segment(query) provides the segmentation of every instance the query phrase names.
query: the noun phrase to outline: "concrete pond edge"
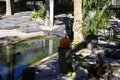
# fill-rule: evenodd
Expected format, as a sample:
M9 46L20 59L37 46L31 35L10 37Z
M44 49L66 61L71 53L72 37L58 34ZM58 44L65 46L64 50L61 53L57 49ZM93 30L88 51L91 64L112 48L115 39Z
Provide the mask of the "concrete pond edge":
M29 66L30 67L36 67L45 62L53 58L58 56L58 53L55 53L47 57L43 58L43 59L36 62Z

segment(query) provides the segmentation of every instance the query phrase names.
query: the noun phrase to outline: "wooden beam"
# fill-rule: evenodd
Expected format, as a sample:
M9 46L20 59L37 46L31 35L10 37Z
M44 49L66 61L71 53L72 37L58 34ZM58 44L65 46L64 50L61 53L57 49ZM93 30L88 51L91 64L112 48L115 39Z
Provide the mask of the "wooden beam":
M54 0L48 0L50 1L49 5L50 3L50 26L52 27L54 24Z
M49 0L46 0L46 11L45 22L45 26L49 26L49 21L50 23L49 18L50 13L49 8Z
M7 0L6 3L6 15L12 15L11 4L11 0Z

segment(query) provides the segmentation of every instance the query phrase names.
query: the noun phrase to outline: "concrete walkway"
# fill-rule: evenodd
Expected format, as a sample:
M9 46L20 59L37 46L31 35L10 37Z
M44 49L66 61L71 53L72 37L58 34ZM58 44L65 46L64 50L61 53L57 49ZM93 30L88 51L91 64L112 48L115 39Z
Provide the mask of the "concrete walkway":
M67 77L67 75L65 74L60 73L59 68L59 63L58 59L59 60L57 55L55 56L50 57L46 59L45 58L45 62L44 60L42 61L37 62L37 64L33 64L35 65L30 67L35 67L35 80L96 80L92 78L91 79L88 77L88 73L87 69L83 68L79 66L75 72L74 71L71 77ZM116 66L112 73L112 75L110 75L110 79L108 80L120 80L120 68L119 65L117 69ZM86 62L90 62L92 61L88 59L87 61L86 59ZM116 64L115 62L117 61L114 61L115 65ZM29 74L28 76L30 76ZM20 78L19 80L21 80ZM85 52L84 53L85 55ZM30 71L31 73L31 70Z
M65 74L61 74L59 71L58 57L55 57L42 64L36 67L37 68L35 72L35 80L73 80L72 77L66 77L66 75Z

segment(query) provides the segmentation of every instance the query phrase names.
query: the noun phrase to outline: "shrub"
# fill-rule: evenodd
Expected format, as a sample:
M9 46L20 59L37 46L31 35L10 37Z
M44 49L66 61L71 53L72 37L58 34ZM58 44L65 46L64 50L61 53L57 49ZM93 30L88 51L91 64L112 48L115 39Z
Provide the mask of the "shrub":
M41 6L38 11L36 11L32 12L30 16L32 20L33 20L40 17L43 19L44 19L45 15L44 16L45 12L45 6Z

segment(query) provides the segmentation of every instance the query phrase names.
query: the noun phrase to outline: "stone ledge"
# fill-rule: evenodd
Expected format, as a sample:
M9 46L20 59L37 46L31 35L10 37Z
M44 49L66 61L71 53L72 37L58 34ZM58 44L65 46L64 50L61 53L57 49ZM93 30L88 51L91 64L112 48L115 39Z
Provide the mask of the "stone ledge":
M6 30L2 31L0 30L2 33L0 36L0 46L5 46L6 45L15 43L25 40L32 38L38 37L42 37L46 36L44 32L40 31L41 32L28 33L24 33L14 30L10 31L12 30ZM14 32L13 33L13 31L14 31Z
M53 57L57 57L58 55L58 53L56 53L54 54L49 56L33 64L28 67L36 67L45 62L53 58Z

